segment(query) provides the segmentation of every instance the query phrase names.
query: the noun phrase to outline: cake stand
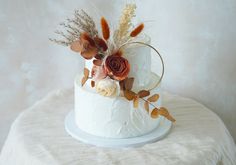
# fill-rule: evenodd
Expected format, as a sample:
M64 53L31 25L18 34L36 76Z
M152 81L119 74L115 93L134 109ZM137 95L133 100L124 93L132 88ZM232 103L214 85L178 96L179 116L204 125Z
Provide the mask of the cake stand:
M73 109L66 117L65 120L65 128L68 133L74 138L82 142L93 145L101 147L118 148L122 148L137 147L145 145L145 144L155 142L163 138L163 137L167 135L171 128L172 124L170 121L165 118L161 116L160 119L160 123L156 129L149 133L141 136L129 138L105 138L92 135L85 132L78 128L78 127L75 122L74 113Z

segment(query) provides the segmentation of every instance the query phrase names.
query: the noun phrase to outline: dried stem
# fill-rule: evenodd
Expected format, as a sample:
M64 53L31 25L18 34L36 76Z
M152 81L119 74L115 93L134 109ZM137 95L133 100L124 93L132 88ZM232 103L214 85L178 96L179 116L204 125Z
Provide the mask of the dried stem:
M56 31L55 33L62 37L60 38L62 39L48 39L51 41L61 45L68 46L73 42L79 38L81 33L83 32L87 32L92 38L96 36L98 36L98 32L96 28L94 20L83 10L75 10L74 14L74 18L70 19L71 18L67 18L65 22L59 24L63 29L64 27L64 31Z

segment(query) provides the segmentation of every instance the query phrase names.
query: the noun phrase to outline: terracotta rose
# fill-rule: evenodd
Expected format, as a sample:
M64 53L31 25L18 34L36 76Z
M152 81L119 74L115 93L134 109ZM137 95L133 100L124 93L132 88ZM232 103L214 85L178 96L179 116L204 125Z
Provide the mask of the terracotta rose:
M105 61L105 68L107 73L111 78L119 81L123 80L128 76L130 69L130 65L127 59L124 58L119 55L115 54L107 57Z

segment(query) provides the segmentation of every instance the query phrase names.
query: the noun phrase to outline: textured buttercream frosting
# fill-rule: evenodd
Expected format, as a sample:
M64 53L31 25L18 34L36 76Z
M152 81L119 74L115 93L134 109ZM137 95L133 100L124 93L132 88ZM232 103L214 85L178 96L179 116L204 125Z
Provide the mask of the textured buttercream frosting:
M135 109L133 106L133 102L127 100L123 97L106 97L96 93L96 89L90 87L90 82L88 81L82 88L81 83L81 76L78 76L75 80L75 118L77 126L82 130L86 132L97 136L113 138L127 138L131 137L140 136L149 132L156 128L159 124L159 119L154 119L150 117L151 110L149 113L143 108L143 101L141 100L139 104L139 108ZM153 87L158 80L159 77L154 74L150 74L152 75L146 89ZM158 88L154 88L151 92L151 94L160 93L160 87ZM161 103L161 98L156 104L156 105Z

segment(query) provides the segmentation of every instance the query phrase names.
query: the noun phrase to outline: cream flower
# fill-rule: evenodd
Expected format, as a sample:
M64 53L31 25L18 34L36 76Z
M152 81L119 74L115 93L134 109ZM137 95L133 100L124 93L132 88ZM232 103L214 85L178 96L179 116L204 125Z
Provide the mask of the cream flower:
M113 96L117 95L118 88L117 83L113 80L109 78L104 78L106 79L103 79L97 82L95 87L97 92L98 93L102 95L103 96L108 96L106 97Z

